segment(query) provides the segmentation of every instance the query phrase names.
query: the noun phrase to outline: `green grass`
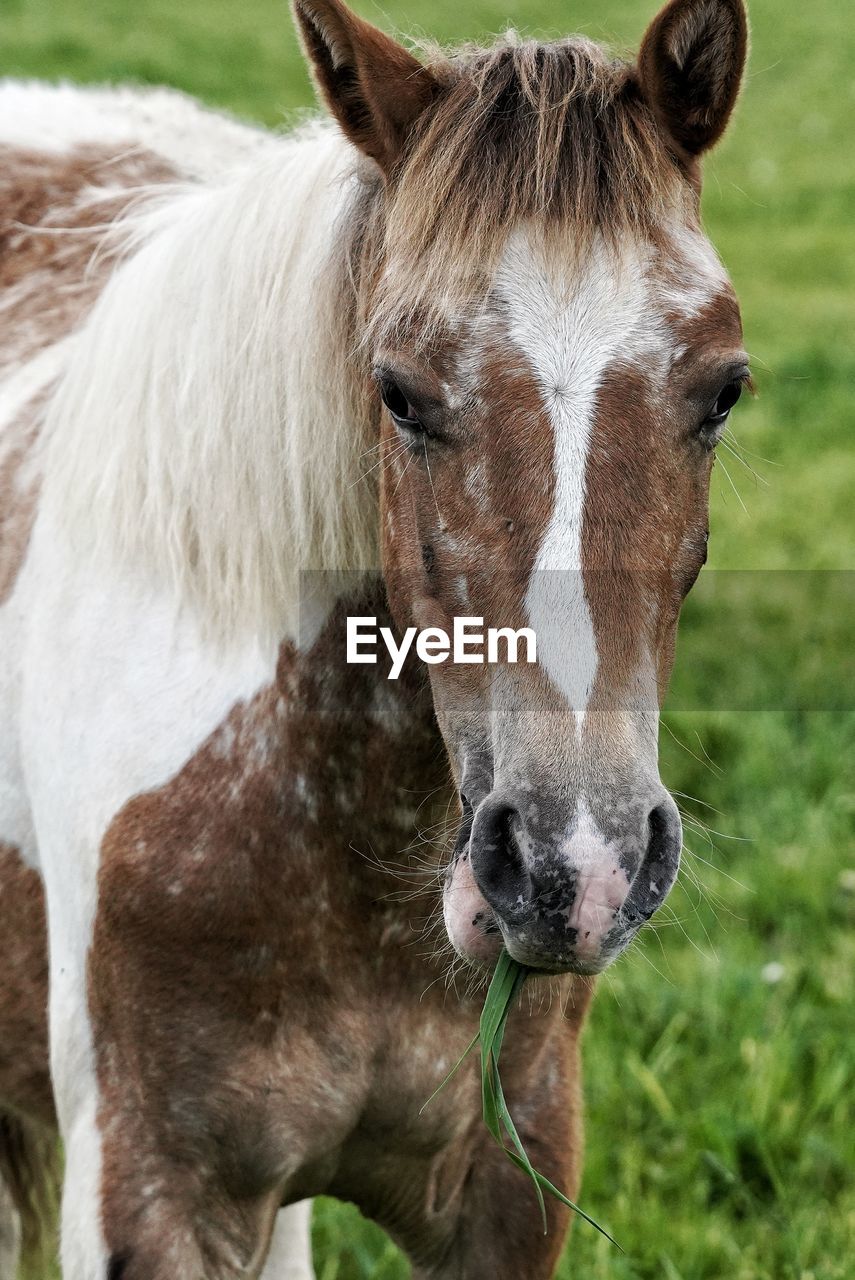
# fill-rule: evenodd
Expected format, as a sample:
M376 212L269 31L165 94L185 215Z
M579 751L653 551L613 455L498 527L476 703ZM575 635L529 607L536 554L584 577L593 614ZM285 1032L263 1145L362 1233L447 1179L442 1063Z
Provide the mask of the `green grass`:
M753 50L749 80L733 131L709 163L704 216L738 288L761 396L738 409L733 428L766 484L722 454L745 511L720 465L714 479L712 565L768 571L746 625L736 626L716 608L715 591L688 617L678 667L676 696L662 744L664 776L691 812L722 835L689 829L685 872L661 920L602 983L585 1044L589 1152L580 1204L620 1240L625 1256L579 1222L561 1275L603 1280L845 1280L854 1273L855 1207L851 1160L855 1055L851 1005L855 924L855 717L851 707L851 608L817 578L791 607L772 570L851 570L854 566L852 399L855 392L855 258L850 249L855 210L855 156L850 139L855 108L855 19L849 0L752 0ZM0 70L17 74L169 82L247 116L274 123L311 100L285 7L279 0L137 0L1 0ZM578 0L569 8L526 0L370 4L360 10L380 23L449 40L481 36L511 23L527 31L557 33L566 25L631 49L652 10L645 0ZM321 1280L399 1280L407 1268L380 1232L347 1207L321 1201L316 1216L316 1253ZM788 672L807 682L789 697Z
M552 1196L597 1230L614 1245L615 1241L600 1225L532 1165L507 1105L500 1074L500 1057L509 1015L518 1004L523 986L532 971L514 960L507 951L501 950L481 1010L478 1032L452 1069L423 1105L423 1111L445 1087L471 1053L477 1049L479 1054L482 1098L482 1116L485 1127L513 1164L528 1177L534 1188L541 1214L544 1232L549 1231L544 1197Z

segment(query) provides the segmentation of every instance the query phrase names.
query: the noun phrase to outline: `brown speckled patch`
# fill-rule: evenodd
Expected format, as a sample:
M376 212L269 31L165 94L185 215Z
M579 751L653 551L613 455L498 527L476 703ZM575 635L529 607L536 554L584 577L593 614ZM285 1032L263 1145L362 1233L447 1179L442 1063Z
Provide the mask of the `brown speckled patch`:
M124 212L141 186L175 179L175 171L160 158L140 150L119 157L109 148L90 145L59 155L0 147L0 366L21 363L77 326L100 292L115 262L110 253L95 257L104 240L104 230Z
M62 156L0 147L0 373L11 374L79 326L101 291L115 263L114 252L104 249L105 229L128 208L140 186L174 179L176 173L157 157L141 150L118 158L109 149L87 145ZM0 605L11 592L23 561L38 503L39 479L33 464L33 455L50 389L40 390L8 421L0 423Z
M0 606L11 593L25 556L38 505L39 479L32 466L32 453L36 443L47 394L39 394L32 399L11 423L7 424L0 437Z

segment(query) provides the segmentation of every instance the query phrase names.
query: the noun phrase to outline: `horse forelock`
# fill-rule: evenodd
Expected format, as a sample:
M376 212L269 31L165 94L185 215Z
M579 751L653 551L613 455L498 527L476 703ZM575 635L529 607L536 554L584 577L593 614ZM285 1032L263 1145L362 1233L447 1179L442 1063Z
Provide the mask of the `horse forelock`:
M609 58L598 45L576 37L548 44L518 40L512 34L487 49L469 48L449 57L434 52L428 65L440 87L434 104L418 123L382 205L373 246L381 277L371 303L372 332L382 335L418 316L425 334L430 332L429 318L442 324L452 312L485 298L511 233L527 222L577 244L599 235L617 241L628 233L656 238L664 221L688 217L698 204L693 178L680 167L640 93L632 65Z

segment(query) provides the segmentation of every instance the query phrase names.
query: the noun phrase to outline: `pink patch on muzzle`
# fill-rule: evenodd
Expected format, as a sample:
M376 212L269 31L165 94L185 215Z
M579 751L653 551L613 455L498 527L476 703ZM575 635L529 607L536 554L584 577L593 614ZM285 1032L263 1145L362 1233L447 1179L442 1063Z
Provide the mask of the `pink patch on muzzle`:
M607 862L602 868L581 873L577 882L575 898L567 914L568 925L577 932L574 951L581 964L595 964L600 957L603 942L614 926L616 914L624 904L630 889L630 882L622 868L615 863Z
M476 884L467 851L457 862L452 869L444 889L443 911L446 929L454 948L465 958L481 963L490 963L496 960L502 948L502 937L496 925L493 913Z

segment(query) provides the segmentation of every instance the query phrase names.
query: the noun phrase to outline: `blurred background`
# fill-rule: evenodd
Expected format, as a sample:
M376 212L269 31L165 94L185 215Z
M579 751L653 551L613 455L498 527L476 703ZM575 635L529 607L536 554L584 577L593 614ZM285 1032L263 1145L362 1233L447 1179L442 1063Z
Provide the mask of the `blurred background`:
M855 13L849 0L750 0L753 45L747 84L731 132L706 165L705 220L741 298L759 397L739 406L714 473L711 557L681 629L675 685L662 733L663 775L685 809L687 850L680 882L659 917L600 986L585 1045L588 1151L581 1203L619 1239L623 1256L582 1222L575 1227L561 1275L589 1280L849 1280L855 1273L855 1187L853 1181L855 1058L855 719L852 672L855 541L855 245ZM312 96L284 0L0 0L0 75L173 84L246 118L281 127L312 104ZM461 5L453 0L359 0L358 11L389 31L443 40L485 39L509 26L539 37L581 32L626 53L636 48L656 0L490 0ZM396 1280L408 1270L392 1245L349 1206L319 1202L314 1227L319 1280Z

